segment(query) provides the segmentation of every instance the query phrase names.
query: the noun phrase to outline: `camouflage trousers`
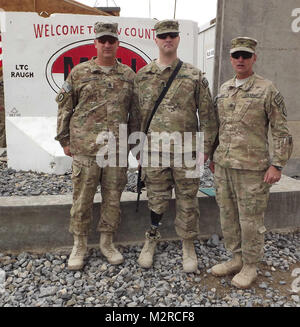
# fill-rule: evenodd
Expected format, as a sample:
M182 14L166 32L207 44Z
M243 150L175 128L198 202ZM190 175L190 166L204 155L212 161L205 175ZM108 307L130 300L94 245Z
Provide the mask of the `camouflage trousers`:
M5 148L6 146L6 140L5 123L5 111L1 110L0 111L0 148Z
M170 165L167 167L144 167L142 171L143 175L142 177L146 185L149 209L158 214L162 214L168 210L169 204L169 200L172 199L172 190L175 189L176 203L176 208L175 229L179 237L183 239L192 239L196 238L199 232L199 219L200 215L197 194L199 188L200 178L188 178L187 174L195 169L195 167L189 168L183 163L182 167L174 167L174 155L170 154Z
M69 230L72 234L79 235L87 235L89 231L93 215L93 204L94 196L100 182L101 188L101 196L102 198L100 219L98 225L97 230L101 232L115 232L119 226L120 220L120 200L122 192L127 182L127 167L110 167L100 168L97 163L95 157L74 155L73 160L72 169L73 197L73 204L70 212L71 216Z
M270 185L264 182L265 171L255 171L225 168L215 164L215 176L216 198L220 211L220 220L226 248L234 253L242 253L243 262L249 264L259 262L263 256L264 238L264 233L266 229L264 225L264 213L267 207Z

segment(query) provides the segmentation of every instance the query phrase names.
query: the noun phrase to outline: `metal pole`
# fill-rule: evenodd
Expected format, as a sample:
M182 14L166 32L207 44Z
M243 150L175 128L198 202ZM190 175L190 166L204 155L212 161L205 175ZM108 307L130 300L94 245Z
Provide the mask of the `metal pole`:
M174 11L174 20L176 16L176 6L177 0L175 0Z
M149 0L149 18L151 18L151 0Z

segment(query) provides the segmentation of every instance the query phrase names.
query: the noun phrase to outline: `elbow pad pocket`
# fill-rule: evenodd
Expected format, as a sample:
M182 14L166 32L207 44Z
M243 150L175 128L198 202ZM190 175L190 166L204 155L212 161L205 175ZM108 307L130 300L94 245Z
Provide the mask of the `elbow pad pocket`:
M285 161L289 160L289 159L291 156L293 148L293 142L292 137L293 136L289 135L279 139L278 143L279 147L279 151L282 158Z

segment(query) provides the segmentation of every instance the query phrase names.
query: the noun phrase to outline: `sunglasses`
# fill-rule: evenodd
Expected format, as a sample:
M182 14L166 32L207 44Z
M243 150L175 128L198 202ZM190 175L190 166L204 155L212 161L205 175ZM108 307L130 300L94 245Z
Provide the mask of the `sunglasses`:
M102 44L106 44L104 43L109 42L109 44L113 44L118 40L114 37L110 36L103 36L99 38L98 37L98 41Z
M157 38L162 39L166 39L168 36L173 39L179 36L179 33L175 32L171 32L169 33L165 33L157 35Z
M245 51L238 51L233 53L232 52L231 57L235 59L239 59L241 57L244 59L249 59L251 58L253 54L249 52Z

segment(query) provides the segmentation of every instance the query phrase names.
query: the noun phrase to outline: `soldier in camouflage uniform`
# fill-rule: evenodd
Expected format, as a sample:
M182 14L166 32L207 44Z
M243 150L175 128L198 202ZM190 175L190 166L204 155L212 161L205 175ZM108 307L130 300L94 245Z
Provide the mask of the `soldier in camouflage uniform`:
M257 277L257 264L262 257L263 253L265 227L264 222L264 215L267 205L270 186L281 179L281 171L287 162L292 152L292 139L287 124L287 113L283 97L271 81L265 79L254 73L252 67L256 60L255 49L258 41L245 37L239 37L232 40L231 51L231 63L236 73L235 77L222 85L215 102L219 124L219 143L214 154L215 172L216 197L220 210L220 219L226 248L233 252L233 259L227 262L212 266L212 273L216 276L223 276L228 274L237 273L232 280L232 284L239 288L248 288ZM273 141L273 156L270 160L268 138L268 132L270 124Z
M118 62L115 56L119 44L116 23L106 23L96 22L95 27L96 36L94 43L97 52L97 56L86 62L79 64L73 68L63 86L56 99L58 105L57 138L64 150L65 154L73 157L72 171L73 193L73 204L71 211L70 231L74 237L74 246L68 262L68 269L75 270L82 268L84 256L87 251L87 238L92 215L93 200L97 187L100 181L102 198L101 215L98 228L101 234L100 239L100 248L103 254L111 264L119 264L123 262L123 256L113 245L113 234L117 229L120 222L120 198L127 181L127 167L118 166L114 167L99 167L96 156L101 147L96 140L100 132L109 132L113 134L116 140L116 157L117 163L120 156L119 150L119 124L128 124L130 132L140 129L131 107L131 103L133 91L133 82L135 74L129 67ZM125 148L126 156L128 153Z
M151 228L146 233L146 241L138 259L138 263L145 268L151 267L153 263L153 257L157 242L160 237L158 226L164 212L168 209L169 201L172 197L172 189L175 188L176 198L176 209L175 228L178 235L183 241L183 268L185 272L192 272L197 270L198 264L194 246L194 240L198 234L199 211L197 196L199 185L199 177L191 178L187 177L188 173L196 167L189 167L183 159L182 167L175 167L175 155L179 154L181 156L187 151L194 155L196 150L194 142L188 151L184 146L178 148L176 139L171 145L169 150L163 151L163 145L148 147L148 166L143 168L143 177L147 190L148 202L151 218ZM148 145L153 144L154 134L163 132L172 133L176 132L183 136L183 132L190 132L195 136L198 129L197 112L200 120L200 131L205 133L204 147L205 157L208 158L217 132L217 125L208 84L201 71L190 64L184 62L181 68L157 110L150 125L148 136ZM178 22L174 20L166 20L157 23L154 28L156 32L156 37L155 41L159 49L159 58L138 71L135 81L134 94L141 117L141 131L145 131L145 126L154 107L155 102L176 66L178 62L177 51L180 39ZM170 163L167 167L161 163L163 155L170 156ZM151 162L157 153L157 161Z
M6 146L6 142L5 123L5 117L4 98L4 93L3 80L2 67L0 67L0 148L5 148Z

